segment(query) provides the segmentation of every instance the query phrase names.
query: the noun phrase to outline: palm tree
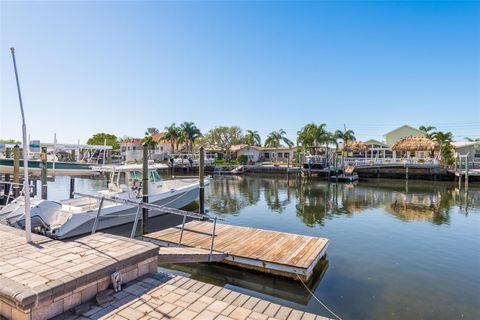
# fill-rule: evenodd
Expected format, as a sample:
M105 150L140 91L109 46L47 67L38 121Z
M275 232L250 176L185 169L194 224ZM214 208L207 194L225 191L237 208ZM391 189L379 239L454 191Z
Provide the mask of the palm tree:
M465 137L464 139L469 142L475 142L480 141L480 138L478 138L474 139L469 137Z
M281 130L271 132L267 137L265 141L265 147L270 147L275 148L275 157L276 159L278 154L277 149L282 145L282 141L284 143L290 148L295 144L285 136L286 132L282 129L279 129Z
M449 161L451 156L451 143L453 140L453 136L451 132L447 132L437 131L432 134L432 139L438 143L439 145L440 152L444 160Z
M324 144L325 144L328 149L329 137L329 133L325 129L327 124L321 124L317 125L313 123L305 125L298 133L297 141L302 145L304 149L308 148L312 148L315 155L317 152L317 148Z
M196 139L202 135L200 130L196 126L193 122L185 122L180 125L181 135L186 143L187 151L190 151L190 153L193 153L193 145Z
M145 136L153 136L155 134L159 133L159 130L157 128L153 127L154 128L147 128L147 131L145 132Z
M419 128L420 131L424 132L427 138L432 139L433 135L434 135L434 131L438 129L434 126L427 126L421 125Z
M152 135L146 135L142 141L142 144L146 144L145 143L148 145L148 156L150 160L152 156L152 152L156 149L155 148L158 143L156 140L154 140Z
M336 138L342 140L344 145L351 141L356 141L355 135L354 131L349 129L350 130L343 130L345 131L337 130L336 130L334 134Z
M246 130L246 133L244 137L245 143L250 146L260 146L261 144L261 138L258 132L259 131Z
M171 146L172 153L175 152L175 144L179 138L181 134L180 133L180 128L174 123L173 122L170 126L166 126L165 129L165 134L163 138L165 140L170 142ZM177 151L178 149L178 142L177 144Z

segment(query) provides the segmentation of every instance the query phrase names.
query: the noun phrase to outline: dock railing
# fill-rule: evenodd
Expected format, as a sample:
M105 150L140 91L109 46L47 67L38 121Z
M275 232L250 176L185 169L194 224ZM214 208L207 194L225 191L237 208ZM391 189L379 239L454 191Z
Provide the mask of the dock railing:
M134 207L138 207L136 211L130 238L134 238L136 231L142 208L146 208L150 211L155 211L167 214L173 214L183 216L183 220L178 245L179 248L181 244L185 226L187 216L189 218L201 220L208 220L213 221L213 226L209 260L212 259L217 218L206 214L201 214L165 206L157 205L150 203L139 202L118 197L105 195L99 196L74 192L73 194L79 196L92 198L100 201L97 211L96 218L95 218L91 234L95 233L98 226L98 222L101 217L101 211L105 200ZM112 217L116 215L108 215Z

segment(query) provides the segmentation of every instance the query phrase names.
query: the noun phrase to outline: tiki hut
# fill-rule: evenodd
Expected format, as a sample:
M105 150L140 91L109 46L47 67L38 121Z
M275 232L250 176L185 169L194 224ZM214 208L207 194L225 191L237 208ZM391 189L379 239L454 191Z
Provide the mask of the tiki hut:
M345 144L345 145L343 148L344 151L356 153L364 153L368 151L369 150L368 145L367 146L364 142L358 141L353 141Z
M394 143L391 147L391 151L407 152L426 151L432 152L439 149L438 144L430 139L420 136L410 136L402 139Z

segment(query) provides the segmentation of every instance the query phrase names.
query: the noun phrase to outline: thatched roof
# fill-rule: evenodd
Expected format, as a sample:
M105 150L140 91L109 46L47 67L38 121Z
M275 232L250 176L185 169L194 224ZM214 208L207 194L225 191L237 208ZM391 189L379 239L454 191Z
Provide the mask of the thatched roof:
M410 136L402 139L394 143L391 147L391 151L433 151L438 149L438 144L431 140L425 137L419 136Z
M365 152L369 150L368 145L367 146L364 142L358 141L353 141L345 144L343 148L344 151L353 152Z

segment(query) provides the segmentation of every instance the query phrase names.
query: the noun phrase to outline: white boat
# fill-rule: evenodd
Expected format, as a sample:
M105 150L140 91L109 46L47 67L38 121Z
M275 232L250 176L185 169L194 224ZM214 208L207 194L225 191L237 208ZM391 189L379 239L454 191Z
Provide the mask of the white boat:
M85 196L59 201L31 199L31 211L32 229L38 232L57 239L62 239L92 232L93 227L100 204L98 197L119 198L138 202L142 202L142 165L123 165L110 168L110 181L107 190L98 191L95 198ZM199 194L199 179L184 179L162 180L157 171L161 165L149 165L149 203L179 209L195 201ZM133 222L137 211L137 207L105 199L101 208L97 226L97 230L104 229L128 223ZM20 228L24 228L25 223L24 214L24 198L22 195L0 210L0 222L6 224ZM157 211L149 210L149 217L165 214ZM205 179L205 185L209 185L209 180ZM103 171L109 171L105 166Z

